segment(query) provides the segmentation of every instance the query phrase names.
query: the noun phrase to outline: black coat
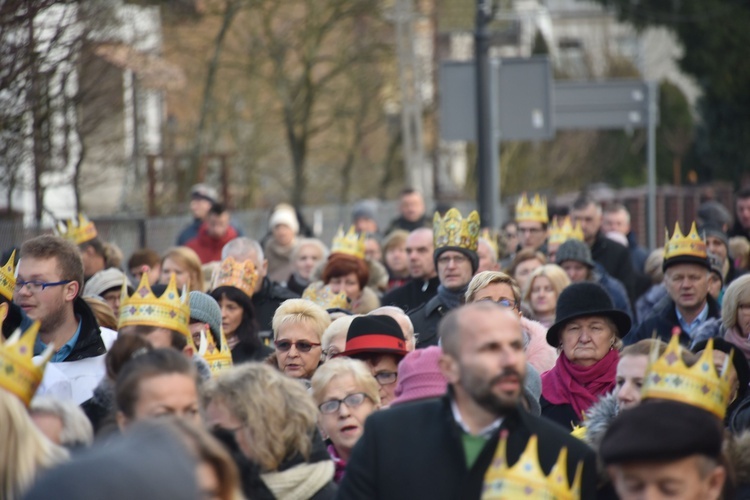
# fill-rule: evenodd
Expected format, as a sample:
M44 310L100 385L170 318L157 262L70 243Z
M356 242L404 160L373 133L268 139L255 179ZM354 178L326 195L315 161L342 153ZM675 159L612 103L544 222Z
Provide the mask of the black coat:
M591 248L591 252L593 260L599 263L612 276L624 284L627 293L631 303L634 303L637 298L636 291L636 273L633 268L629 250L628 248L606 237L599 231Z
M261 343L257 346L253 346L246 343L241 342L231 350L232 360L234 365L246 362L263 362L274 350L270 347Z
M81 320L80 334L71 352L63 362L70 362L100 356L106 353L107 349L101 337L101 331L92 310L85 301L80 296L73 301L74 313ZM34 352L35 356L42 352Z
M432 219L426 214L416 221L408 221L402 216L393 219L383 234L386 235L390 234L392 231L400 229L410 232L423 227L428 228L432 228Z
M438 336L437 331L439 322L442 318L450 309L447 305L444 305L440 297L436 295L425 304L414 310L408 315L412 322L414 330L417 335L417 348L421 348L438 345Z
M658 339L668 343L671 338L673 327L680 327L680 323L677 317L674 301L668 297L661 306L623 338L623 344L628 345L633 344L643 339L652 338L655 331ZM720 318L721 314L721 309L715 300L708 294L707 299L709 309L708 312L708 318ZM684 346L688 348L692 340L685 332L681 332L680 339L680 343Z
M577 425L581 423L582 416L576 414L571 404L555 404L551 403L542 396L540 396L541 416L562 426L568 432L572 431L572 425Z
M436 295L438 286L440 283L437 276L427 281L420 279L414 279L402 286L394 289L382 296L381 305L386 306L395 306L399 307L408 313L416 309L430 300Z
M487 441L471 469L467 468L460 428L453 417L448 396L439 399L413 403L373 413L367 420L364 433L354 448L343 479L339 486L339 499L422 499L439 500L476 499L480 497L485 473L495 453L499 438L499 432ZM555 462L562 447L568 448L568 477L573 479L578 461L583 461L582 499L594 499L597 480L595 454L585 444L546 420L519 410L510 413L503 420L501 428L509 431L507 451L510 463L515 463L526 446L529 438L533 433L539 437L539 459L544 472L548 474Z
M257 323L260 331L261 338L268 338L272 337L272 321L275 311L286 299L297 298L300 296L275 282L270 281L268 278L264 278L262 288L252 296L252 301L256 314Z

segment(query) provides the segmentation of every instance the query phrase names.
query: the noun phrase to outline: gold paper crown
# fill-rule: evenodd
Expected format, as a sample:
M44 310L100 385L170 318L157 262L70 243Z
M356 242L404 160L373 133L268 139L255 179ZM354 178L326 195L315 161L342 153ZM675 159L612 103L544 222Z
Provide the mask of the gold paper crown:
M210 371L214 375L227 368L232 368L232 360L231 351L229 347L223 331L223 327L220 327L220 347L218 347L210 330L207 331L201 330L201 338L200 349L198 353L209 365Z
M713 340L709 339L706 348L700 358L693 366L689 367L683 362L679 340L679 330L672 337L664 354L658 358L658 345L652 348L649 364L641 391L642 399L652 398L673 400L699 407L716 415L719 419L723 420L729 403L730 388L728 364L732 355L727 356L721 374L718 373L713 361Z
M437 211L433 217L434 247L436 250L443 247L459 247L476 252L478 244L478 240L480 229L480 219L477 211L472 211L465 220L456 208L450 208L442 219Z
M6 264L0 269L0 294L10 301L12 301L16 282L15 249Z
M570 217L566 215L561 225L557 217L554 218L552 223L549 228L548 244L561 244L572 239L582 241L585 239L579 222L573 227Z
M343 309L348 311L351 310L351 305L345 292L343 291L337 294L333 292L329 285L320 286L316 283L314 283L305 288L301 298L309 300L318 305L324 309Z
M78 213L78 219L68 219L64 221L57 221L56 231L58 235L72 242L77 245L87 242L96 238L98 234L94 223L88 219L85 215Z
M559 453L557 461L551 470L549 475L545 475L538 460L538 450L537 435L532 435L529 439L526 448L512 468L508 466L506 449L507 445L507 432L503 432L492 462L485 473L482 496L482 500L541 499L572 500L580 498L581 492L582 462L579 462L573 484L569 483L567 475L567 448L563 447Z
M40 321L36 321L22 334L19 327L4 344L0 334L0 388L7 390L18 397L28 406L42 380L45 368L54 351L54 344L49 344L37 362L33 358L33 351L40 325Z
M532 202L530 203L526 193L524 192L517 202L516 206L515 217L516 222L526 221L535 222L539 222L545 224L549 222L547 207L547 200L538 194L535 194Z
M340 226L332 242L331 254L340 253L353 256L363 260L365 259L365 245L366 233L357 233L353 224L345 235L341 226Z
M123 283L118 329L131 325L141 325L159 327L176 331L186 336L189 346L193 344L191 334L189 330L190 308L185 289L180 296L177 290L175 274L171 275L169 284L163 294L158 298L154 295L149 284L148 277L145 272L140 283L132 296L128 297L126 283Z
M691 231L687 235L683 235L678 221L675 225L674 233L670 239L668 231L665 229L667 243L665 245L664 261L678 257L693 257L704 260L708 263L707 250L706 243L700 236L697 231L695 222L692 223Z
M248 297L252 297L259 277L254 264L251 260L246 260L242 262L237 262L231 255L222 261L213 280L212 289L215 289L221 286L232 286L244 292Z

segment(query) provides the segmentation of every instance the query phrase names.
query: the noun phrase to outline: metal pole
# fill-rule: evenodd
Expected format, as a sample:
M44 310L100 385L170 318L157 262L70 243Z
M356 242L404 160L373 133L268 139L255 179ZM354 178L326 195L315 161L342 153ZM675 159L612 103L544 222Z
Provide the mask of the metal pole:
M497 166L492 164L493 150L497 146L493 137L491 109L490 67L489 52L489 33L488 26L491 16L491 0L477 0L476 26L475 37L475 57L477 101L477 156L478 206L482 227L495 227L499 222L494 215L497 196L497 183L492 181L492 171Z
M647 163L648 195L648 242L649 248L653 249L657 247L656 232L656 139L657 107L657 96L658 88L655 81L647 81L648 95L648 114Z

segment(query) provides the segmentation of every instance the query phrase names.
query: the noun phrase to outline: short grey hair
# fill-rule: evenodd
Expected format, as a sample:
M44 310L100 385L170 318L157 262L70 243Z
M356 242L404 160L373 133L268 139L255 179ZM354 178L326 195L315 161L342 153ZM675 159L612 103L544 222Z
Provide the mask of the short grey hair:
M316 248L320 251L321 255L321 260L326 260L329 254L329 251L326 245L320 240L316 238L302 238L298 239L297 243L294 247L290 255L291 262L296 261L300 251L304 247L308 246L312 246Z
M223 246L221 256L222 260L231 256L239 261L252 260L257 267L260 267L265 259L263 250L259 242L253 239L245 237L239 237L230 241Z
M71 401L61 400L48 396L40 396L33 399L30 408L30 414L43 414L56 416L62 422L62 429L60 435L60 444L67 448L87 447L93 443L94 434L92 425L86 415L80 407Z
M400 321L404 320L407 330L403 332L407 343L411 345L412 350L416 348L417 338L417 334L415 333L413 323L404 310L396 306L382 306L367 313L368 316L379 315L388 316L394 319L401 325Z

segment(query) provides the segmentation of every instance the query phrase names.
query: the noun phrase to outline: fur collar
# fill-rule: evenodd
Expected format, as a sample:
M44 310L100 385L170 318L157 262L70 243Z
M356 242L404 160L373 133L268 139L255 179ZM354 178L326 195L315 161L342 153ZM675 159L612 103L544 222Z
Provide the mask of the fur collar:
M619 411L616 397L612 392L603 396L585 412L584 424L586 428L585 440L594 450L598 452L601 441L611 422L617 415Z

